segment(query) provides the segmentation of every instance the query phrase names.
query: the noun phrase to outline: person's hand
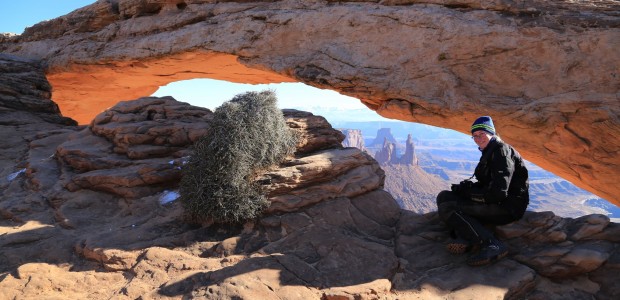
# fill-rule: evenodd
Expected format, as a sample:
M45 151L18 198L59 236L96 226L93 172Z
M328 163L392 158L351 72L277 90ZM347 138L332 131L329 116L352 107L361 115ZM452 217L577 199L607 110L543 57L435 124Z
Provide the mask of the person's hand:
M482 203L486 203L484 196L484 194L480 194L472 193L470 195L470 199L475 202Z
M472 188L473 184L474 183L470 180L464 180L459 183L459 185L461 190L470 190Z
M452 184L451 187L451 191L456 193L462 196L467 196L473 185L473 182L469 180L464 180L457 184Z

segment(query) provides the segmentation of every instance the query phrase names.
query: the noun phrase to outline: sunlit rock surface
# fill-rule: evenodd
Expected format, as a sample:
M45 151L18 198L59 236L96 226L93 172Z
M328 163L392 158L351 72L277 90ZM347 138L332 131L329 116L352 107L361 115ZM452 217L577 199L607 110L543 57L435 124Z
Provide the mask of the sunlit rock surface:
M96 117L86 129L67 137L67 141L58 146L56 153L60 160L76 173L66 185L67 189L74 191L82 188L105 191L122 197L135 198L153 194L177 185L181 175L181 166L186 162L190 152L188 148L207 132L212 114L208 109L196 107L177 101L170 97L158 98L147 97L132 101L122 102L107 110Z

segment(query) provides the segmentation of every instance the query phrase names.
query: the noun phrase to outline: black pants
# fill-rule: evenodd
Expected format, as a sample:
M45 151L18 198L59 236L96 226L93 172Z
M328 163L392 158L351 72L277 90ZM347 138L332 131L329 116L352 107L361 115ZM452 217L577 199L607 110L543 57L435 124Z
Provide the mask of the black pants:
M492 232L483 225L485 224L502 225L510 223L516 220L509 210L497 204L485 204L462 198L452 191L443 191L438 194L437 199L438 212L439 216L458 236L467 240L473 243L483 243L494 238Z

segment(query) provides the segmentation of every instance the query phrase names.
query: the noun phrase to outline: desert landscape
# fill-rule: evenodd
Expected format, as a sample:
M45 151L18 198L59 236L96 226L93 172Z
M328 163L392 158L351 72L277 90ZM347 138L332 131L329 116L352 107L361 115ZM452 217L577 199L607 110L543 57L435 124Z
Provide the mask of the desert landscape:
M480 152L468 136L457 132L426 125L404 122L373 121L369 122L336 122L337 126L363 128L354 130L349 134L350 129L340 129L346 136L343 146L357 147L374 156L386 173L385 189L392 194L403 208L419 213L426 213L436 210L435 197L442 190L449 189L451 183L457 183L471 176L480 157ZM617 206L605 200L575 186L569 182L531 163L528 163L531 196L529 210L538 212L551 211L560 216L574 218L589 214L603 214L608 216L616 223L620 218ZM407 153L406 148L411 147L416 158L405 162L383 160L376 155L384 148L384 139L394 144L393 155L399 159ZM414 146L407 146L408 136L418 136L411 141ZM368 137L364 136L363 132L369 132ZM351 138L353 142L347 142Z
M32 26L20 35L0 34L0 299L423 299L615 299L620 292L616 275L620 267L620 224L610 219L610 210L595 211L601 203L583 201L571 185L619 205L620 91L620 6L617 1L318 1L100 0L68 14ZM376 145L344 147L342 142L364 140L359 127L343 127L311 112L282 109L286 125L298 138L293 155L257 176L270 204L259 217L238 224L189 222L177 197L182 176L197 141L212 129L214 111L166 97L149 97L161 85L190 78L208 78L247 83L300 82L350 95L384 117L467 132L472 120L479 115L493 115L503 139L515 146L526 159L573 185L551 182L545 172L532 167L533 191L539 199L520 221L492 229L509 247L507 258L479 268L466 265L466 255L453 255L444 250L451 234L426 201L447 181L468 173L478 153L466 153L424 140L423 131L393 138L404 146L401 152L386 139L379 139L378 154L365 151ZM586 206L594 209L576 217L566 215ZM357 129L357 137L349 139L340 129ZM567 202L565 210L545 210ZM403 180L388 182L389 175Z

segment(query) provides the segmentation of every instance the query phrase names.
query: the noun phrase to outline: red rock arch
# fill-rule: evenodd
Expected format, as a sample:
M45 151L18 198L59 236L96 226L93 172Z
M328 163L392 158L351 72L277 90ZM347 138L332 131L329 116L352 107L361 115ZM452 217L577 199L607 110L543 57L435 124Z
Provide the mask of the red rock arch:
M159 87L176 81L199 78L206 78L253 84L285 82L295 82L294 79L273 72L249 68L238 62L236 56L222 53L208 53L196 51L164 57L147 59L139 62L116 62L103 65L82 65L57 73L48 74L48 79L53 87L52 97L58 104L63 114L71 117L81 124L87 124L98 114L121 100L128 100L150 95L156 91Z
M493 115L499 133L529 160L610 201L620 205L620 98L620 18L608 12L618 11L620 5L614 2L597 5L531 1L527 5L515 7L508 3L494 1L446 6L430 4L419 5L417 1L337 1L160 1L121 0L98 2L65 16L29 28L22 36L0 39L0 51L44 61L54 92L53 99L57 101L65 114L85 122L98 111L118 101L148 95L161 85L178 80L203 77L250 83L298 81L314 86L334 90L359 99L371 109L386 117L429 124L467 133L472 120L481 115Z

